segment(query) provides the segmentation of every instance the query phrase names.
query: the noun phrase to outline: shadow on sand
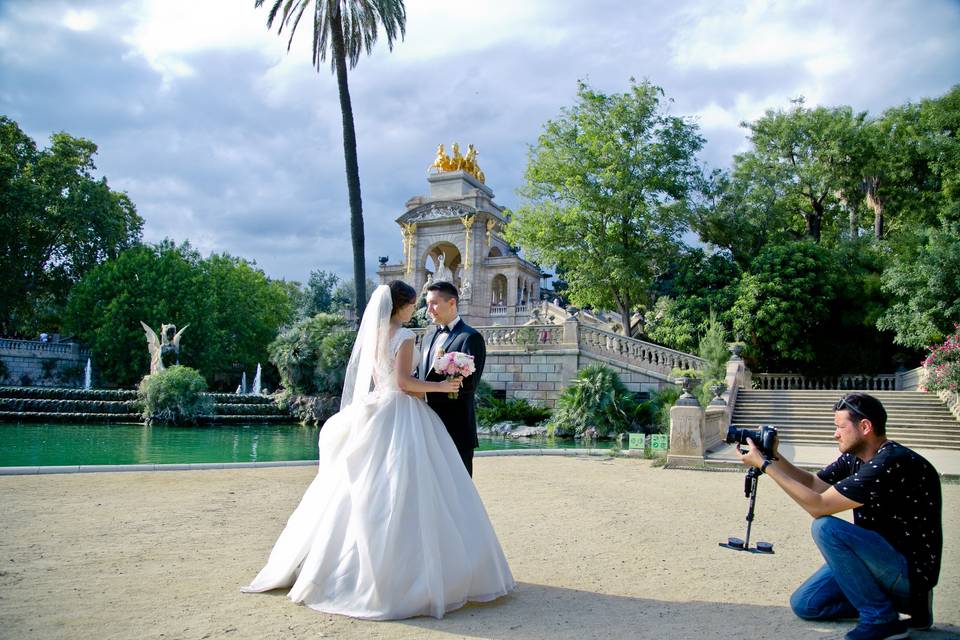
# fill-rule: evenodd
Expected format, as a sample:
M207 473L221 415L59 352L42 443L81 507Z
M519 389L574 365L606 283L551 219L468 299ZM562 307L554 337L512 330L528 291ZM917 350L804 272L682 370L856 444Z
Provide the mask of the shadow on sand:
M520 583L514 593L493 603L468 605L447 615L443 620L416 618L395 623L458 636L500 640L520 640L610 638L714 638L755 640L759 637L783 639L827 639L842 638L855 622L808 622L796 618L787 606L754 605L748 603L755 587L744 589L740 594L717 594L727 599L743 599L743 604L715 602L671 602L652 599L609 595L537 584ZM960 628L948 625L926 632L913 632L912 637L928 640L960 640Z

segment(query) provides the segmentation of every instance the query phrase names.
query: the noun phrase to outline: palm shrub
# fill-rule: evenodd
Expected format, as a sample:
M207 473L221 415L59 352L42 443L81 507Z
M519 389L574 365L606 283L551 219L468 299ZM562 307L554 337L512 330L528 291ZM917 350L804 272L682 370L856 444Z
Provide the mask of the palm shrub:
M207 386L205 381L198 371L187 366L175 365L153 374L143 377L138 389L138 398L143 407L143 416L147 424L195 424L199 416L212 413L214 400L206 394Z
M288 392L302 395L335 394L339 396L355 333L341 315L321 313L301 321L281 333L268 347L270 362L276 366L280 374L281 383Z
M594 428L599 436L607 437L628 431L635 411L635 401L614 370L602 364L594 364L582 369L558 398L554 412L547 426L549 435L559 435L570 434L581 437L588 428Z

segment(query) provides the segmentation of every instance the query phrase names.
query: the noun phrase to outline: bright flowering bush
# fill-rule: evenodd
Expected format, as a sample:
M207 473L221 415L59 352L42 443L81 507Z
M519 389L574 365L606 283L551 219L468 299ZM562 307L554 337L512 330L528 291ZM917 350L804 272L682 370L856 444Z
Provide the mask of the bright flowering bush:
M938 392L942 390L957 392L960 388L960 324L954 324L955 332L946 338L943 344L933 346L928 356L922 363L925 370L925 378L923 389L930 392Z

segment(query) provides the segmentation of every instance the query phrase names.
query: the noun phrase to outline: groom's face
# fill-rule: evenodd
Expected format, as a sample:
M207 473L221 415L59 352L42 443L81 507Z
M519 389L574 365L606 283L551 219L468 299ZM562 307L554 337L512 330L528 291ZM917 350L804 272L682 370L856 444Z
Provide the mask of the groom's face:
M455 298L446 296L439 292L435 291L428 291L426 298L427 312L432 321L438 324L447 324L455 319L457 314L457 303Z

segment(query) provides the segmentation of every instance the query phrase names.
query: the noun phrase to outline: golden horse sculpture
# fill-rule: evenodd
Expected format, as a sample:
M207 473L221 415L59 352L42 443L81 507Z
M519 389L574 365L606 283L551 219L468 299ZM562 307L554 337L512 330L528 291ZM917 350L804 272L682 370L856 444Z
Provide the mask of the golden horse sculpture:
M481 183L485 183L485 177L476 160L478 153L474 145L469 144L466 155L461 155L459 144L455 142L451 144L452 157L447 154L443 144L438 144L435 161L428 167L428 172L434 172L438 174L459 171L463 171L471 174L477 178Z

